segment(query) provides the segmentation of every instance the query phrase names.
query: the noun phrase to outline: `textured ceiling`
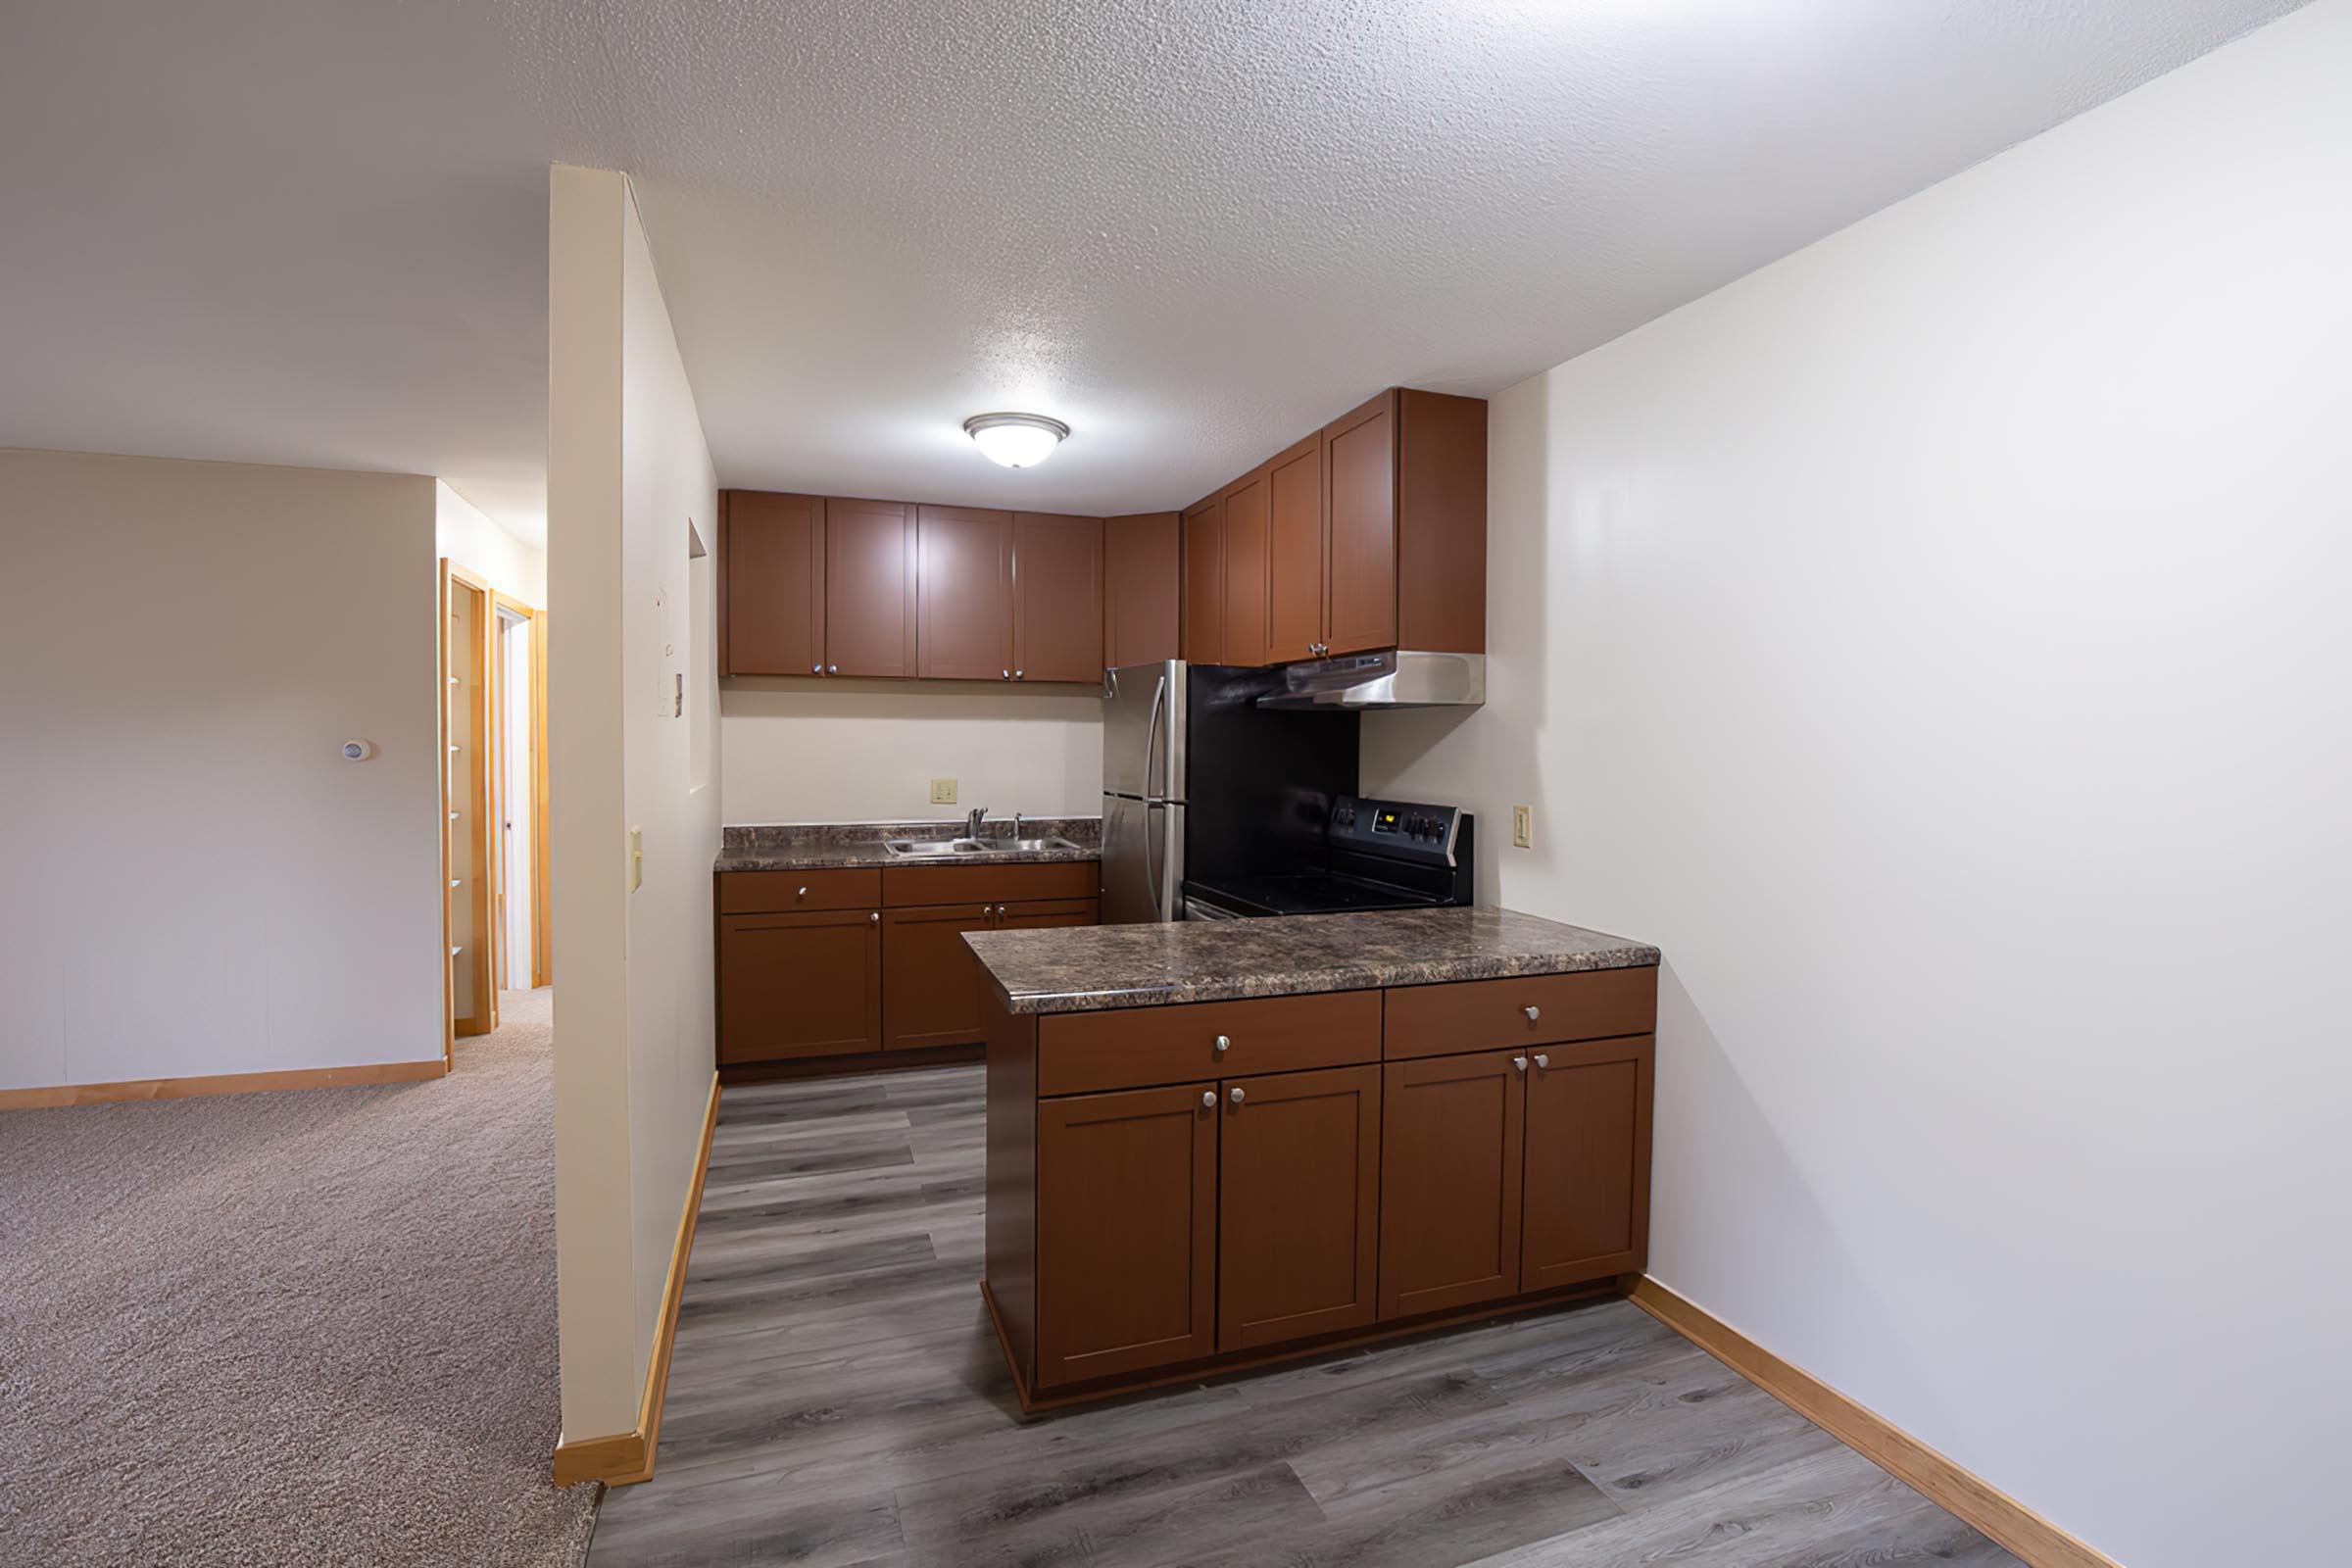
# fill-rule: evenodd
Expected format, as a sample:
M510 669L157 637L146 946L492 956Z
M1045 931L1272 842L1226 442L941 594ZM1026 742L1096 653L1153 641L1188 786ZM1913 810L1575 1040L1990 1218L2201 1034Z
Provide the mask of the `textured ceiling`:
M523 533L543 511L545 163L561 159L632 172L714 454L725 482L1106 512L1177 506L1387 383L1489 392L1608 338L2291 9L2296 0L1035 0L987 6L883 0L354 0L156 6L104 0L16 0L0 35L0 443L431 471ZM1050 465L1015 474L986 464L956 428L964 415L1009 406L1060 416L1075 433Z

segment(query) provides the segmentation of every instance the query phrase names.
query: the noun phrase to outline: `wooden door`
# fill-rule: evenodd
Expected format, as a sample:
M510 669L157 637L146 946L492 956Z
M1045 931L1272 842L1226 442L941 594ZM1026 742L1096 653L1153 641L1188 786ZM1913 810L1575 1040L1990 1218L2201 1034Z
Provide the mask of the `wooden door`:
M825 501L825 674L846 676L907 677L916 673L916 592L914 509L906 503L832 499Z
M1492 1052L1389 1063L1384 1070L1382 1193L1379 1316L1387 1319L1453 1308L1513 1295L1520 1286L1523 1150L1526 1092L1524 1053Z
M1396 412L1394 392L1381 395L1326 428L1329 515L1327 559L1329 593L1327 640L1334 655L1397 647Z
M1015 680L1099 682L1104 667L1102 634L1102 519L1092 517L1019 513L1013 518L1013 667Z
M925 506L917 509L920 620L919 670L927 678L1008 680L1013 669L1013 520L1010 512Z
M1527 1091L1522 1290L1533 1291L1642 1270L1646 1261L1650 1109L1654 1050L1651 1036L1544 1048L1533 1053Z
M1108 667L1177 659L1180 655L1180 613L1182 569L1181 521L1174 512L1107 518L1104 522L1103 663Z
M1039 1387L1045 1387L1160 1366L1209 1355L1214 1349L1218 1095L1214 1083L1205 1083L1039 1101L1037 1131Z
M1269 481L1263 468L1228 487L1223 496L1224 615L1223 663L1242 666L1259 666L1271 662L1268 634L1268 570Z
M1379 1230L1381 1067L1366 1065L1250 1078L1221 1085L1218 1217L1218 1350L1235 1350L1369 1325L1375 1319Z
M1319 435L1307 437L1271 461L1267 472L1269 520L1267 550L1268 649L1271 662L1286 662L1315 657L1325 641L1325 508L1322 441Z
M871 1052L881 1048L881 930L878 910L837 910L824 912L721 916L719 920L719 1059L723 1064Z
M1183 560L1181 656L1191 662L1224 663L1223 505L1221 495L1201 501L1185 513L1181 524Z
M976 1043L982 1040L981 978L977 963L962 939L963 932L995 928L994 905L969 904L884 910L882 974L884 1049L899 1050Z
M820 673L825 657L825 502L815 497L732 491L726 505L725 591L726 606L725 669L732 674L808 675Z

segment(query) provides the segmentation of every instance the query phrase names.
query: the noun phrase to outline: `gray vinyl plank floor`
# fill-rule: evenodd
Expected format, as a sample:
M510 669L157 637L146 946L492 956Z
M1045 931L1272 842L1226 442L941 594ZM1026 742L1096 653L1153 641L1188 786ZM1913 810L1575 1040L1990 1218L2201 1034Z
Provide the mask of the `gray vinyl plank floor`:
M962 1067L725 1091L670 1371L656 1478L607 1494L591 1545L590 1568L916 1568L917 1564L1352 1568L1590 1568L1664 1561L1689 1568L1839 1568L1928 1563L2015 1568L2016 1559L1629 1303L1612 1300L1478 1326L1024 1421L980 1303L984 1120L981 1069Z

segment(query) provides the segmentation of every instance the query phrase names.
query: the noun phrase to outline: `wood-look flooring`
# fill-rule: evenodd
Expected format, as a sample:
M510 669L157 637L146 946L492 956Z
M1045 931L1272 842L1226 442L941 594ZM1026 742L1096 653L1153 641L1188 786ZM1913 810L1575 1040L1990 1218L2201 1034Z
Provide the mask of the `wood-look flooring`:
M2016 1564L2016 1559L1629 1303L1612 1299L1020 1422L1008 1375L981 1308L984 1119L981 1069L965 1067L725 1090L675 1346L655 1479L606 1495L591 1549L590 1568L734 1568L769 1564L908 1568L915 1564L1284 1565L1288 1568L1521 1568L1670 1562L1681 1568Z

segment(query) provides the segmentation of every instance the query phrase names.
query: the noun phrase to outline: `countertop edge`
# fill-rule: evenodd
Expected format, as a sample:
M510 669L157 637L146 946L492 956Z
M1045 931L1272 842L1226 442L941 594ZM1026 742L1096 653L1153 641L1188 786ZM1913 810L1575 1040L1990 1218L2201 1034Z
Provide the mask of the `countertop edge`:
M1644 943L1575 954L1512 956L1493 958L1443 960L1424 965L1346 965L1297 970L1275 977L1223 978L1115 991L1011 995L983 963L982 969L1008 1012L1018 1016L1133 1009L1192 1003L1392 988L1624 968L1655 967L1662 962L1662 950Z

